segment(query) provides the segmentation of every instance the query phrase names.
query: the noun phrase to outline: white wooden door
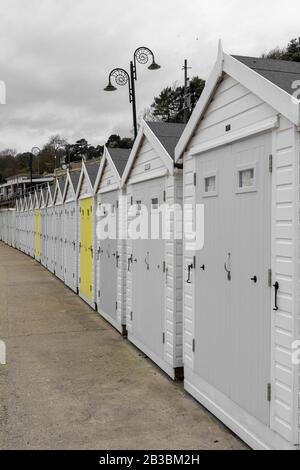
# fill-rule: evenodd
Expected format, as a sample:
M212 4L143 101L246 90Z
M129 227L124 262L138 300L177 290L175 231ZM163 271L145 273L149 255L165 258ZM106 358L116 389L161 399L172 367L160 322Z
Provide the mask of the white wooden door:
M98 307L99 311L107 315L115 322L117 321L117 267L119 260L119 255L117 251L117 237L97 240L98 247L97 252L97 270L98 292ZM99 195L97 199L101 201L100 212L107 205L111 205L106 208L106 212L111 209L111 219L112 224L116 223L117 233L118 229L117 225L118 221L118 191L113 191Z
M196 294L195 315L195 355L194 368L196 373L227 396L235 403L265 424L270 425L270 406L267 392L270 379L270 345L271 289L269 285L269 271L271 264L271 176L269 170L269 156L271 152L271 136L268 134L259 136L201 155L197 159L197 202L205 206L205 235L204 248L198 252L196 259L195 290Z
M55 235L56 239L55 244L55 272L57 276L62 280L64 280L64 255L63 222L63 207L64 206L60 205L55 208Z
M132 313L133 335L136 338L158 357L163 358L165 333L164 329L165 303L165 274L164 270L165 262L165 242L161 237L158 239L138 239L133 241L133 261L132 265L133 281L132 301L133 309ZM150 224L151 213L159 210L160 203L162 205L165 186L165 178L158 179L140 183L133 186L134 193L133 203L137 204L138 212L140 206L146 207L148 211L148 216L149 234L151 229Z
M65 281L68 286L74 290L76 290L77 286L77 242L76 211L76 202L69 202L65 204L64 219L64 259Z

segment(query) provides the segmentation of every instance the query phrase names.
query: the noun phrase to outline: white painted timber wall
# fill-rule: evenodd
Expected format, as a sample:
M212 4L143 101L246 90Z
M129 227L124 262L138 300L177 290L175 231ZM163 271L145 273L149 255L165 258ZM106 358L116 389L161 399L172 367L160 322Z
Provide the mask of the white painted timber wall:
M115 175L112 169L110 164L106 161L101 178L100 190L106 189L106 187L108 191L110 188L110 186L117 184L116 176Z
M182 311L182 240L174 240L174 216L171 225L171 239L165 242L165 257L167 272L167 282L165 292L165 326L166 340L164 350L164 361L173 368L182 367L183 363L182 352L182 326L183 322ZM154 177L164 176L166 173L166 167L151 145L147 138L144 138L127 182L127 209L129 212L133 193L132 183L138 179L139 182L150 179ZM125 264L126 276L126 322L128 331L132 333L132 323L131 319L133 291L131 265L129 272L127 260L132 255L132 241L127 239L126 248ZM176 203L182 204L183 193L182 192L182 173L178 172L173 176L165 176L165 180L166 202L171 205ZM145 171L145 165L150 166L150 169Z
M133 167L132 167L129 180L128 179L127 184L129 184L137 178L142 177L142 181L147 174L147 178L149 178L153 175L160 171L164 172L166 168L163 162L159 156L154 151L151 144L146 137L144 137L137 155L136 160ZM145 165L150 165L150 169L145 172Z
M294 444L298 444L298 415L296 411L298 404L299 385L296 368L292 363L292 344L297 338L299 325L298 321L299 315L297 298L299 298L299 268L298 264L299 250L299 152L297 155L297 136L295 126L286 119L281 116L279 129L273 132L273 149L274 165L273 188L272 229L272 264L273 280L277 279L280 285L279 297L279 311L273 312L271 329L272 333L272 349L271 354L273 395L271 405L271 425L274 430L288 441Z
M278 312L272 312L271 363L272 396L271 407L271 428L292 445L299 445L299 404L300 400L299 387L299 366L293 366L291 358L293 341L299 338L299 185L299 133L292 123L280 116L278 129L273 130L273 159L274 163L272 197L272 265L273 281L278 280L280 287ZM193 176L196 166L196 158L201 158L201 154L192 158L191 154L196 146L215 141L225 135L225 126L230 123L232 131L243 129L272 117L276 117L277 112L232 78L227 75L220 84L203 119L196 130L184 157L184 204L195 204L195 191ZM192 341L194 337L195 300L194 284L184 284L184 365L193 370ZM184 255L184 266L192 264L194 252L185 250ZM272 307L274 294L272 291Z
M172 215L172 216L170 227L171 231L170 240L166 240L165 245L165 254L167 273L166 294L165 329L166 333L165 354L165 360L174 367L183 367L183 350L182 343L183 321L182 305L183 277L182 263L183 259L183 246L181 238L177 239L175 235L181 235L182 221L179 211ZM166 177L166 203L172 206L178 204L182 208L183 196L183 179L181 171L172 176Z
M226 74L224 79L220 84L213 97L204 117L195 132L190 145L191 150L197 146L214 140L225 135L225 126L230 123L232 132L239 130L258 123L277 115L276 111L252 93L231 77Z

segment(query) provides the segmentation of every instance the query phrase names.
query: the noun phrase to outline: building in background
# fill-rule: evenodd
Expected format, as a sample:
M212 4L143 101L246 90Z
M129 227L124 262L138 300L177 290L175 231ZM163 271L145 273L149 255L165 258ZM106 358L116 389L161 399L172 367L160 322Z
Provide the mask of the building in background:
M47 183L52 183L54 179L53 175L49 175L45 177L38 175L33 175L32 182L29 176L23 175L16 175L7 178L5 183L0 184L0 202L5 202L14 200L18 196L25 194L28 190L33 189L37 186L43 185Z

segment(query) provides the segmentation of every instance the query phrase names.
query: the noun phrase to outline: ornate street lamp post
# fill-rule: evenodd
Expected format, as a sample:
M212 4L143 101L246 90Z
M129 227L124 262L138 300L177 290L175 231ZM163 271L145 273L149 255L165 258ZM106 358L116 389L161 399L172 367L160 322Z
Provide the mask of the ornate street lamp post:
M137 116L136 107L135 84L135 80L137 80L137 71L136 67L137 63L144 64L148 63L151 56L152 62L147 69L152 70L156 70L161 67L155 61L154 54L149 48L145 47L139 47L134 51L133 61L130 61L130 74L125 70L121 68L116 68L111 71L109 75L109 80L108 85L103 89L106 91L114 91L117 89L112 83L112 78L117 85L122 86L128 84L129 90L129 101L132 105L133 120L134 134L135 139L137 135Z
M31 149L30 164L30 185L32 188L32 184L33 162L33 156L37 158L38 164L38 174L39 172L39 160L38 158L41 151L40 148L35 146Z

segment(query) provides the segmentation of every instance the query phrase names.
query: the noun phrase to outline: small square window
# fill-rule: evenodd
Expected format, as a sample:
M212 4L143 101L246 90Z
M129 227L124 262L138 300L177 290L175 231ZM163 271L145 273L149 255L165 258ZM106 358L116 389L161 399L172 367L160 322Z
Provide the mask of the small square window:
M248 169L240 170L239 173L239 189L252 187L254 186L254 168L250 168Z
M158 198L153 198L151 201L151 206L153 210L157 210L158 209L159 203Z
M257 164L256 162L253 164L245 164L237 166L236 175L236 193L251 193L257 191Z
M205 178L205 193L209 193L216 192L216 176L210 176Z

